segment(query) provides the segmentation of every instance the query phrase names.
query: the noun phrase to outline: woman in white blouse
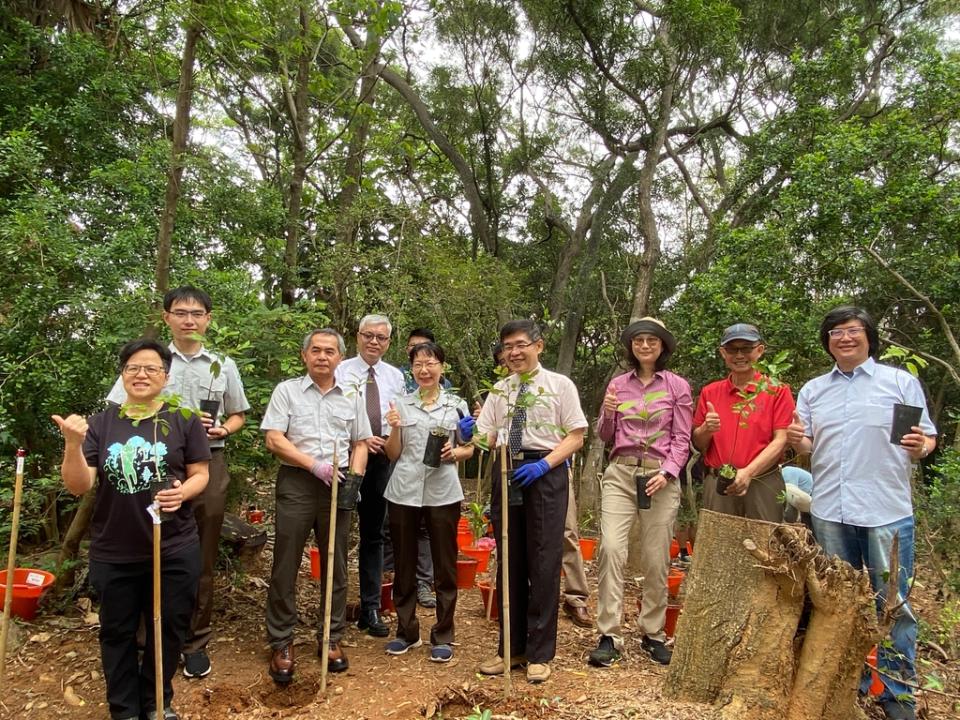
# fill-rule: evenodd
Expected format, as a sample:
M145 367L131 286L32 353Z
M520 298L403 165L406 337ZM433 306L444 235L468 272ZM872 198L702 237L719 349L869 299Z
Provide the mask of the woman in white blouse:
M458 552L456 537L463 494L455 464L473 455L472 445L457 445L455 437L470 439L473 422L466 403L454 393L442 389L441 380L444 368L444 352L440 346L430 342L417 345L410 352L411 372L418 386L417 390L393 401L385 417L391 429L385 448L386 454L395 465L384 495L388 503L388 521L393 545L395 570L393 596L398 619L397 636L386 645L386 653L400 655L422 644L416 611L417 601L416 567L418 530L423 519L428 530L434 567L437 621L430 630L431 661L447 662L453 657L454 615L457 598L456 563ZM431 451L439 448L439 457Z

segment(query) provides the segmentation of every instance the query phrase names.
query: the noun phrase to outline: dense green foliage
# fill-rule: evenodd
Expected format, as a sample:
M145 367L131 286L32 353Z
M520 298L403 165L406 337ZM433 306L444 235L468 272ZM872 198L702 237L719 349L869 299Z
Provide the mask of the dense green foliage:
M114 379L117 347L154 323L158 232L167 178L184 27L199 27L191 132L172 240L170 283L203 285L215 299L213 343L238 359L254 411L230 458L239 477L264 473L273 466L255 428L274 383L301 371L296 350L306 329L329 323L351 336L366 312L386 312L397 325L389 359L400 363L405 329L430 325L447 348L457 385L472 395L492 373L489 352L499 324L510 316L538 317L547 329L547 363L573 374L591 416L619 354L617 338L633 314L661 315L680 339L673 366L698 386L723 372L715 347L723 326L744 319L764 328L771 351L791 350L793 388L829 365L815 334L823 311L841 300L862 303L878 316L885 337L932 361L922 373L938 423L953 441L947 410L960 406L960 354L946 328L960 328L960 145L960 61L941 37L958 19L947 4L915 2L751 3L734 0L660 0L651 3L464 0L431 3L429 12L378 0L327 3L314 0L232 0L220 3L144 3L127 16L122 2L89 23L10 12L0 22L0 253L7 279L0 291L0 486L8 487L13 448L30 451L27 542L55 539L57 519L73 507L55 483L59 441L49 414L96 411Z

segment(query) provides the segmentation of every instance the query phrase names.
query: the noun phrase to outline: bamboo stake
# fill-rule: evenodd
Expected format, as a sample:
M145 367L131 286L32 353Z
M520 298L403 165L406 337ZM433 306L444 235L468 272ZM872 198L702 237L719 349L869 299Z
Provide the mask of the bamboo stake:
M328 669L327 655L329 648L330 628L332 609L332 591L337 515L337 503L339 479L339 469L336 442L334 438L333 463L333 474L331 485L330 516L329 520L328 543L326 556L324 604L324 617L321 662L321 693L326 692Z
M501 548L499 561L502 580L501 584L502 600L501 624L503 636L503 652L505 683L505 695L510 696L512 689L511 674L510 611L508 529L509 501L508 497L507 448L507 443L500 443L501 475L501 486L500 490L501 510Z
M481 503L482 491L482 479L483 457L484 453L481 449L478 454L477 477L476 479L477 483L475 497L475 502Z
M24 471L25 449L19 448L16 454L16 466L14 500L12 514L12 523L8 556L2 627L0 631L0 687L2 687L4 675L7 646L8 634L13 594L14 575L16 566L16 553L18 538Z
M155 508L156 515L153 519L153 576L154 658L156 709L158 717L163 717L164 706L163 701L163 672L162 639L161 588L161 528L159 503L155 502Z

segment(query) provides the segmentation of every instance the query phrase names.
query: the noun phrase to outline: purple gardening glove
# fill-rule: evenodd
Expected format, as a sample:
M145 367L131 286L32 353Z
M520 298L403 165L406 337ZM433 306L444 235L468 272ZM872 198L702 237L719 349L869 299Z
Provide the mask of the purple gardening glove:
M526 487L530 485L549 471L550 467L546 460L542 459L532 463L525 464L514 471L513 480L522 487Z
M322 481L330 488L334 474L334 469L331 463L316 460L313 464L310 471L311 473ZM342 473L337 472L338 477L341 481L343 478Z
M464 442L469 442L472 438L476 424L475 419L471 416L465 416L459 420L458 427L461 436Z

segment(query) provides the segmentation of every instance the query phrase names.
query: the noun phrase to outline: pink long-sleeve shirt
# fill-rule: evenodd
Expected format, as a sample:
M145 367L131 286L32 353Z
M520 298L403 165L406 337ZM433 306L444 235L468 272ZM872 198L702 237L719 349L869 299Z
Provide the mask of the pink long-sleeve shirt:
M661 469L675 477L679 475L689 456L693 409L692 395L689 383L683 378L667 370L656 371L652 381L645 387L634 371L612 378L605 392L616 394L618 403L635 401L633 407L613 413L603 409L597 421L597 434L607 443L612 442L611 457L622 456L639 457L643 455L661 462ZM648 420L626 419L644 408L652 415L658 411L663 411ZM660 430L664 433L652 442L644 452L644 440ZM663 396L649 402L644 397L663 391Z

